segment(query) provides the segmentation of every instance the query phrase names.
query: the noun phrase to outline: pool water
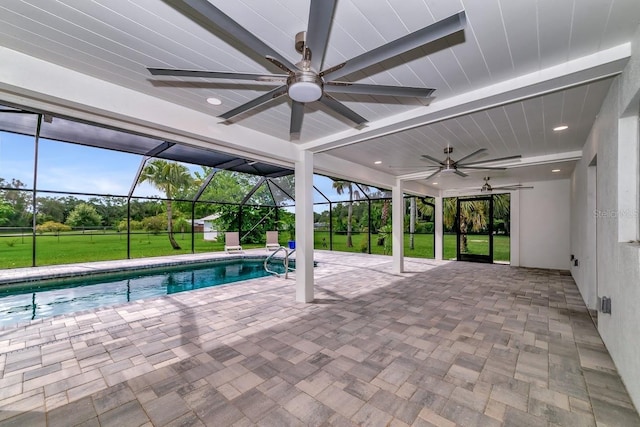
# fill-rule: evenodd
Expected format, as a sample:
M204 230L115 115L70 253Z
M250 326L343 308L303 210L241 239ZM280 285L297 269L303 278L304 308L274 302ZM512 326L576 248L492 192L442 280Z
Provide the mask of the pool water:
M114 275L113 274L53 281L35 282L0 289L0 328L36 319L128 302L153 297L220 285L270 275L264 269L263 260L253 260L243 259L237 260L168 268L163 271L130 272ZM275 262L268 267L278 272L283 272L283 265Z

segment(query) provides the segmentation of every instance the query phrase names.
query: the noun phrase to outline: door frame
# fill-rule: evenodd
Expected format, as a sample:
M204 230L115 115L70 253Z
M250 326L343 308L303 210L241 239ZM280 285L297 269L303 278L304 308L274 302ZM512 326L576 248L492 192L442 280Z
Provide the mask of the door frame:
M493 243L493 226L494 204L493 195L488 196L460 198L458 198L456 208L456 243L457 261L466 261L484 263L493 263L494 246ZM460 219L460 209L461 203L472 201L484 201L489 201L489 217L488 226L489 248L489 255L469 254L461 253L460 249L460 240L461 234L459 217Z

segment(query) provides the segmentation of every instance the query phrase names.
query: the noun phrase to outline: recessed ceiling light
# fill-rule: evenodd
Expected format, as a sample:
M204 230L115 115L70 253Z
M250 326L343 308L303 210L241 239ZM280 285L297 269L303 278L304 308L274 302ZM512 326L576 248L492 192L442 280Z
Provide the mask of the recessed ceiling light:
M553 169L552 172L555 173L562 171L559 169Z
M208 97L206 101L210 104L215 105L221 105L222 103L223 102L219 99L214 97L210 97L209 99Z
M434 182L431 184L435 185L438 185L438 182Z
M379 161L375 161L374 164L378 165L383 163L382 162L381 160L377 160Z
M553 127L553 131L560 131L568 129L568 126L566 125L561 125L559 126L558 126L554 128Z

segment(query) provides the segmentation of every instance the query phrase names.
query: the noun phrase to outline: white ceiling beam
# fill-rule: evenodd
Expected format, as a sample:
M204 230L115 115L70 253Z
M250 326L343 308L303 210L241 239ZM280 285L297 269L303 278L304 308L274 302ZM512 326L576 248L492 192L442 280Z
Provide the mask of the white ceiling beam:
M539 165L549 164L570 161L576 161L581 159L583 154L582 150L575 150L577 151L566 152L547 155L536 156L532 156L520 159L520 161L504 167L510 168L516 168ZM491 165L487 163L483 165Z
M437 100L428 106L422 107L374 122L369 123L362 130L352 129L302 144L301 147L315 152L321 152L357 143L472 113L524 100L595 81L621 73L631 54L631 43L624 44L532 73L507 80L476 90L441 100Z

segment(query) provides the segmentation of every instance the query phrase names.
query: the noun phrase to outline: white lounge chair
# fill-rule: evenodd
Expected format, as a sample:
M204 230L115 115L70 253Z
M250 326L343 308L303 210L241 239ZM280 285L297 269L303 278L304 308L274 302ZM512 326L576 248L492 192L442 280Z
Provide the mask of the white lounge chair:
M266 250L268 251L272 251L277 250L280 246L279 242L278 241L278 231L267 231L266 234Z
M242 252L243 250L240 244L239 240L239 232L225 232L225 245L224 249L227 253L236 252Z

